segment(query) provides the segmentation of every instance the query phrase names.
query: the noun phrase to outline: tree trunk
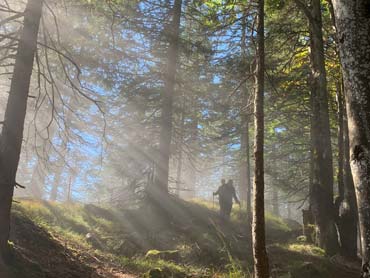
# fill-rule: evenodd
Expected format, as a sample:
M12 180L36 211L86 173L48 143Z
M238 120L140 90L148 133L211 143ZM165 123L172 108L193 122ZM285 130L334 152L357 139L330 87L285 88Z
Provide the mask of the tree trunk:
M13 276L12 274L11 276L9 269L5 263L3 261L1 255L0 258L0 277L3 278L12 278Z
M197 113L198 112L197 105L197 99L195 95L192 100L192 105L193 109L191 117L190 134L189 145L191 148L193 152L192 154L188 156L189 164L189 169L191 172L191 174L189 178L189 182L186 193L186 198L191 199L195 198L195 195L197 179L198 175L197 174L197 165L199 148L198 143L198 131L199 131L198 127L199 121Z
M287 217L288 219L292 219L292 216L291 205L289 201L287 204Z
M246 202L246 206L248 217L249 223L253 222L252 221L252 191L251 176L250 157L250 153L249 134L249 124L247 121L245 127L247 131L247 139L249 140L246 140L246 168L247 174L246 185L247 189Z
M42 9L43 0L29 0L25 11L24 20L24 26L21 35L15 62L14 72L12 77L10 91L4 119L4 124L0 140L0 253L6 261L9 255L8 242L10 227L10 214L14 189L16 182L16 175L19 162L22 144L24 124L26 113L29 90L33 66L34 57L37 50L37 39Z
M169 164L171 148L172 128L173 101L175 85L175 78L178 58L180 23L182 3L182 0L175 0L174 5L172 10L173 18L169 28L169 43L167 55L167 67L164 80L165 84L164 88L164 92L162 96L162 102L161 117L160 132L159 155L156 167L156 176L154 186L151 191L152 197L157 198L160 196L165 196L168 192Z
M252 217L251 198L251 180L250 163L249 128L249 118L243 115L242 118L242 124L241 139L240 152L241 156L240 167L240 189L241 199L243 203L245 203L249 221L251 221Z
M179 198L180 194L180 190L182 182L181 183L182 179L183 153L183 147L185 127L185 110L184 112L185 106L185 101L183 101L182 106L181 116L180 123L179 145L178 150L179 154L178 155L177 167L176 180L176 194ZM185 96L182 97L185 99Z
M58 191L59 191L62 174L63 169L58 167L58 169L54 175L53 184L50 193L50 200L53 201L57 201L58 199Z
M250 150L249 127L249 108L248 110L249 103L248 99L249 93L247 83L246 81L242 88L241 130L240 147L240 153L241 157L240 162L240 189L241 201L245 203L248 217L247 221L249 226L248 229L250 230L252 222L252 217L251 186L252 188L251 181L250 158ZM243 15L245 19L242 23L242 29L241 50L243 59L242 64L247 65L247 55L246 51L247 43L246 39L247 33L247 17L248 11L245 6ZM243 68L243 79L247 70L246 65Z
M73 191L73 187L76 177L76 173L75 173L72 168L69 173L69 180L67 185L65 189L65 201L68 203L73 201L72 196Z
M362 260L363 264L362 277L370 277L370 166L370 70L370 5L368 0L334 0L333 2L341 62L343 71L344 83L346 87L345 92L349 132L350 153L351 167L357 200L359 225L360 229L362 246Z
M345 112L342 86L338 84L337 89L338 117L338 147L339 151L338 156L338 182L339 196L336 202L338 211L337 223L340 239L340 253L344 256L353 258L357 257L357 219L356 215L357 209L353 181L350 166L349 155L348 124L346 118L344 115Z
M344 158L345 160L344 153L344 116L343 97L341 87L339 84L336 84L336 88L337 108L338 132L338 170L337 174L338 188L339 197L340 201L344 201Z
M254 154L255 162L254 185L254 205L253 214L252 237L253 246L254 268L254 278L269 278L269 264L266 250L265 229L264 188L264 151L263 153L264 144L264 62L264 0L258 0L257 42L256 61L257 59L256 76L255 109L255 139Z
M303 234L306 238L307 243L314 243L314 238L316 237L315 232L315 230L313 226L314 225L314 221L311 209L304 209L302 210Z
M280 217L279 200L279 193L277 188L275 187L277 186L273 186L273 195L272 202L273 210L273 214L279 217Z
M311 81L310 79L312 112L311 123L312 127L311 132L313 172L311 190L311 207L318 230L318 245L325 250L328 255L334 255L339 249L337 233L335 223L335 209L333 201L333 168L329 118L327 83L326 76L324 50L322 27L321 6L320 0L312 0L310 10L306 11L309 20L310 40L310 45Z
M176 196L180 197L180 192L182 181L182 173L183 157L183 153L181 149L179 151L179 155L177 163L176 178Z
M44 178L41 172L43 172L42 165L42 161L41 163L40 158L38 158L32 174L30 185L31 192L32 196L33 197L37 199L42 199L44 194L44 185L43 187Z

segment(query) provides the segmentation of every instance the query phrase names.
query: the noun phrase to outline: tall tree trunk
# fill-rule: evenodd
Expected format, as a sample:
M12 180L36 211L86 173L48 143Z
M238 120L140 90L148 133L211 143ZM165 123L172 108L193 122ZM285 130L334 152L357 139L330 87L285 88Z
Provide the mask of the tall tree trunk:
M187 193L187 198L191 199L196 197L195 196L196 186L198 176L197 173L197 165L199 148L198 141L198 134L199 130L198 125L199 124L198 111L197 107L198 107L197 103L198 99L195 95L192 100L192 105L193 109L191 117L190 134L189 146L190 146L193 151L189 158L189 168L191 172L191 174L189 180L189 185Z
M292 216L291 205L289 201L287 204L287 217L288 219L292 219Z
M183 155L183 153L181 149L179 151L179 155L177 163L176 178L176 196L180 197L180 193L182 181L182 177Z
M346 118L344 115L345 111L344 104L343 90L342 86L338 83L337 88L338 118L338 184L339 196L336 201L338 213L337 223L340 239L340 253L344 256L353 258L357 257L357 219L356 215L357 209L353 181L350 167L349 154L348 125Z
M54 176L53 183L50 193L50 200L53 201L57 201L58 199L58 193L60 186L62 171L63 170L58 168L58 172L57 170Z
M164 82L165 80L164 92L162 96L161 122L160 127L160 132L159 155L156 167L156 176L154 186L151 192L156 199L159 196L168 194L169 163L171 150L172 126L173 103L175 84L175 79L177 66L179 45L180 25L182 2L182 0L175 0L172 12L173 16L171 24L169 26L169 35L168 33L169 43L167 57L167 65Z
M277 188L275 187L277 186L273 186L273 195L272 202L273 210L273 214L277 216L280 216L279 201L279 193Z
M240 179L240 189L241 201L245 203L247 212L249 229L250 230L252 222L252 218L251 185L250 155L249 123L250 120L249 115L249 108L248 110L249 103L248 99L249 93L247 83L246 81L242 88L242 102L241 121L240 156L241 154L240 165ZM247 55L246 51L247 43L246 37L247 37L247 18L248 11L245 6L243 15L245 18L242 23L242 28L241 49L243 60L242 65L247 65ZM247 67L243 66L243 73L242 77L245 78L245 74L247 71Z
M358 231L357 210L356 198L352 175L350 167L349 150L348 123L346 113L344 92L345 88L343 78L341 82L337 82L336 86L338 110L338 176L337 174L339 197L336 201L337 217L337 224L340 241L340 255L352 258L357 258ZM334 10L332 2L329 0L329 10L331 17L333 28L336 31ZM337 35L335 39L337 54L339 57L339 40Z
M265 72L264 58L264 0L258 0L258 6L257 41L257 46L256 57L257 61L256 74L255 110L255 141L254 154L255 162L254 185L254 205L253 214L252 237L253 246L254 268L254 278L269 278L269 264L266 250L265 229L264 188L264 154L263 150L264 146L264 70Z
M11 275L8 267L3 261L1 257L0 258L0 277L3 278L10 278L14 276L12 275Z
M339 247L337 233L335 223L335 209L333 199L333 168L329 118L327 83L326 75L322 26L321 5L320 0L310 0L310 7L305 6L302 2L297 0L296 3L301 8L308 18L310 35L310 54L311 74L310 81L312 114L311 119L312 166L312 182L310 190L310 205L318 231L317 237L319 246L325 250L327 254L332 255L336 253Z
M24 20L24 24L18 47L8 101L5 113L3 130L0 139L0 254L5 259L9 256L8 241L10 229L10 214L14 189L16 182L16 175L19 162L22 144L24 124L26 113L29 90L33 66L34 57L37 50L37 39L42 9L43 0L29 0L25 11Z
M76 179L76 174L74 170L72 169L70 169L69 174L69 178L67 186L66 184L65 193L65 201L68 202L72 202L73 186Z
M248 116L242 115L242 122L241 139L240 152L241 156L240 167L240 190L241 198L242 202L246 204L246 207L249 221L253 220L251 214L252 213L251 202L251 180L250 163L249 130L249 122Z
M32 174L30 185L31 192L32 196L33 197L37 199L42 199L44 194L44 188L43 184L44 180L43 174L40 173L43 172L42 166L42 162L39 160L42 158L38 158Z
M338 170L337 174L338 190L340 201L344 201L344 161L345 157L344 152L344 108L343 106L344 102L342 93L341 86L340 84L336 84L336 88L337 108L338 132L337 139L338 137Z
M358 217L360 229L362 246L362 277L370 277L370 124L370 35L370 5L368 0L333 0L334 11L338 38L341 62L343 71L344 83L346 87L345 92L349 132L350 153L351 167L357 200L358 212Z
M348 122L346 114L346 109L344 106L344 176L345 192L344 196L345 200L343 214L347 217L346 225L349 229L346 232L348 236L348 241L345 240L343 251L343 254L350 257L357 257L357 247L358 225L358 218L357 213L358 209L357 205L356 194L352 175L350 158L349 137Z
M179 144L178 151L179 151L177 164L176 183L176 195L180 197L180 190L182 182L183 154L183 149L185 126L185 110L184 112L185 106L185 96L183 96L184 99L182 105L181 109L182 109L181 113L180 124Z

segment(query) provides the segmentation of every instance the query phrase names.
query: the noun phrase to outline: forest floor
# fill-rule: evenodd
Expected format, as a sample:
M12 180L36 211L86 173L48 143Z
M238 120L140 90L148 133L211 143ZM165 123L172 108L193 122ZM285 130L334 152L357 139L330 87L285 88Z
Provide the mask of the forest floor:
M178 200L165 205L169 209L163 209L159 212L152 208L125 210L103 208L96 205L64 204L30 200L22 200L13 207L11 243L14 249L14 263L11 268L14 278L123 278L146 277L160 278L171 277L228 277L233 278L250 277L252 261L251 246L247 232L246 213L238 209L233 210L231 222L225 223L220 220L215 209L207 202L187 202ZM266 229L272 277L357 278L360 265L358 261L350 262L338 256L327 258L321 249L298 240L300 233L300 225L293 221L285 220L266 214Z

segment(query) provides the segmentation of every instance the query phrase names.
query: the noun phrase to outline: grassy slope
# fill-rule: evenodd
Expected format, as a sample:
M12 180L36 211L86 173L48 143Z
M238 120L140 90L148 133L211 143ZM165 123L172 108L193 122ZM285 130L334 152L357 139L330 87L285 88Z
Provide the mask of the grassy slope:
M13 208L14 227L12 239L17 251L19 264L15 268L18 272L18 277L72 277L130 277L123 274L131 273L140 275L156 267L165 268L176 277L182 277L186 274L195 277L249 277L251 258L250 243L246 231L245 212L238 210L233 210L232 223L226 225L220 221L214 208L209 203L176 201L167 205L169 209L158 213L151 209L128 210L122 211L107 209L91 205L69 204L61 204L28 200L23 200ZM267 214L267 237L270 245L269 252L274 273L279 277L287 277L290 270L298 268L306 262L312 262L318 267L325 277L355 277L340 269L326 258L321 250L308 245L288 242L292 234L291 228L279 218ZM152 252L146 257L148 250L171 250L172 252ZM91 239L86 238L87 233L91 235ZM347 276L337 275L345 272ZM28 276L23 276L26 271Z

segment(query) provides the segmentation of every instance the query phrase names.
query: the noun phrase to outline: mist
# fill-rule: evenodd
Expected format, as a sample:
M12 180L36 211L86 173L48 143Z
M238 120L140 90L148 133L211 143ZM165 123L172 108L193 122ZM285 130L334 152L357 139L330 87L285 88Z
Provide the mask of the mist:
M348 128L348 121L355 122L346 91L345 82L353 82L342 70L344 63L333 22L338 8L318 2L308 4L303 1L268 3L261 1L184 1L121 0L115 1L0 0L0 183L0 226L0 269L0 277L23 277L32 263L40 267L29 277L145 277L289 277L353 277L369 261L364 248L366 230L360 223L368 223L357 207L363 200L357 191L359 179L350 164L356 124ZM35 245L46 240L55 256L47 266L43 247ZM347 265L351 273L340 276L340 262L332 260L333 256ZM24 226L28 224L35 246L25 240ZM65 245L71 261L60 258L59 245ZM326 270L315 265L317 261L328 266ZM10 252L8 241L15 246Z

